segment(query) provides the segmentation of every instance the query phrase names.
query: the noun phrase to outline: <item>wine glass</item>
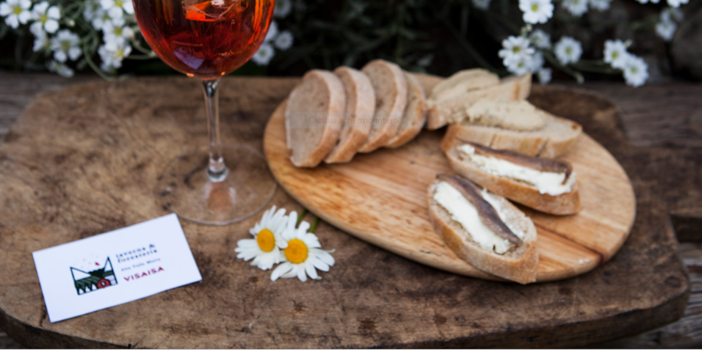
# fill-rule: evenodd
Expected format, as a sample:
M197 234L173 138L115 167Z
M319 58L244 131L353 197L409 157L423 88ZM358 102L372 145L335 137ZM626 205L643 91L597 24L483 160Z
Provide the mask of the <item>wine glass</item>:
M206 103L209 138L209 145L186 150L170 162L159 178L157 194L162 205L185 219L203 224L222 225L242 220L258 212L269 202L276 190L276 184L267 167L264 158L259 152L244 145L227 143L220 143L218 99L218 86L220 78L240 67L254 55L264 40L274 11L275 0L133 0L136 19L145 39L158 56L167 64L178 71L201 80Z

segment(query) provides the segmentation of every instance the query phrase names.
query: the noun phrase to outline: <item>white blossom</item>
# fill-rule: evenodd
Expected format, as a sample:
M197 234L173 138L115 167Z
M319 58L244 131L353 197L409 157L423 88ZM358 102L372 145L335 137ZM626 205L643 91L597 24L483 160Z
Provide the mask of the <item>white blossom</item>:
M103 30L107 23L110 23L114 26L121 26L125 23L123 10L115 7L109 10L105 10L101 8L96 12L91 22L92 26L97 30Z
M686 4L690 1L688 0L667 0L669 6L674 7L672 8L677 8L682 4Z
M576 40L570 37L564 36L556 44L554 49L556 57L557 57L561 64L565 65L579 61L580 57L582 54L582 47L580 43Z
M604 61L610 64L613 68L617 68L622 69L629 55L626 44L620 40L608 40L605 42L604 57Z
M118 8L124 10L128 14L134 14L133 4L131 0L100 0L101 7L105 10L109 10L113 8Z
M644 4L648 3L650 1L648 0L637 0L639 3ZM659 0L650 0L651 3L655 3L655 4L659 3Z
M574 16L579 17L583 15L587 11L588 7L588 0L563 0L563 6Z
M541 52L536 52L531 56L530 61L531 64L530 69L531 72L536 72L542 69L544 64L544 58Z
M532 67L532 55L515 55L504 59L503 63L506 67L508 71L516 75L521 75L525 73L530 72Z
M0 16L5 17L5 23L9 26L13 28L18 28L20 24L26 24L30 20L32 16L29 10L32 4L31 0L7 0L7 1L0 3Z
M271 21L268 31L264 40L264 42L268 42L273 40L278 34L278 27L276 21Z
M677 24L670 20L666 21L662 20L657 23L655 27L655 30L658 35L666 41L671 41L674 35L677 28Z
M275 38L274 43L275 47L282 50L286 50L290 48L293 44L293 40L294 40L293 36L291 32L286 30L287 31L283 31Z
M537 73L538 78L540 83L542 84L546 84L550 82L552 78L552 69L548 68L541 68Z
M499 57L504 59L503 61L514 58L514 57L529 56L534 53L534 49L529 46L529 41L527 38L523 37L510 36L502 41L503 48L498 53Z
M551 42L550 35L544 31L540 29L536 29L529 35L530 42L536 47L540 49L547 49L551 47Z
M484 10L488 10L489 6L490 6L491 0L472 0L472 2L473 6L479 9Z
M121 26L112 24L112 22L106 22L102 29L103 29L103 39L105 43L113 42L114 41L123 39L127 40L131 40L134 36L134 32L132 28L128 26Z
M648 77L648 67L644 60L640 58L633 55L628 55L625 63L623 69L623 74L627 84L634 87L638 87L644 84Z
M523 18L524 22L532 24L545 23L552 17L554 8L551 0L519 0L519 7L523 14Z
M50 48L54 51L54 59L62 64L68 59L75 61L80 57L82 52L79 46L80 44L80 38L74 33L69 30L65 29L58 32L57 36L51 39L51 44Z
M98 48L98 53L102 61L101 68L104 71L109 71L112 69L117 69L121 67L123 59L131 53L132 48L124 38L116 38L115 40L106 43Z
M600 11L604 11L609 9L612 0L589 0L590 7Z
M35 4L32 10L32 18L35 22L30 26L30 30L33 34L38 35L37 33L45 31L48 33L54 33L58 30L59 26L58 20L60 19L60 9L56 6L49 7L49 3L45 1L38 4Z
M292 5L292 0L276 0L275 5L274 13L274 17L279 18L283 18L287 17L290 13L292 9L293 3Z
M101 8L99 1L95 0L85 0L85 3L83 11L83 15L84 19L88 22L92 22L93 19Z
M275 54L274 48L268 43L263 43L256 53L253 55L252 59L256 64L264 66L268 64L271 60Z
M48 36L46 32L42 31L39 31L39 32L35 34L35 38L33 46L33 51L36 52L50 47L50 41Z
M69 67L66 64L57 62L53 60L52 60L47 63L47 68L52 72L54 72L64 77L71 77L74 75L74 71Z

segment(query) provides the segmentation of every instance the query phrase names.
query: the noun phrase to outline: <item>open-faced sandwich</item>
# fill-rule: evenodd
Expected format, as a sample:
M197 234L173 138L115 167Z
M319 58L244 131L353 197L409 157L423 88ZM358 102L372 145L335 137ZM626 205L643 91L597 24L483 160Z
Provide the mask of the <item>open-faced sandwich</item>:
M452 168L457 173L469 179L492 192L529 207L546 213L558 215L575 214L581 209L579 191L575 174L570 163L557 160L533 157L510 151L493 149L455 137L443 142L442 146Z
M534 223L518 209L503 197L480 189L470 181L458 176L440 174L428 189L429 216L435 231L441 236L448 247L461 259L481 270L499 277L524 284L536 281L538 261L538 252L536 244L537 235Z

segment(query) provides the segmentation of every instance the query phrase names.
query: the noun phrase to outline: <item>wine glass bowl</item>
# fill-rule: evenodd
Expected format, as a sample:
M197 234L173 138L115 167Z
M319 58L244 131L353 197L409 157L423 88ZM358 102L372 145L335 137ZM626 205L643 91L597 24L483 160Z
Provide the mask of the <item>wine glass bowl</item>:
M258 212L270 201L277 187L261 153L245 145L220 142L218 94L219 79L243 65L254 55L265 39L274 11L274 0L133 0L135 16L143 37L159 57L172 68L191 77L201 79L206 104L209 144L191 148L181 153L168 164L160 176L155 194L163 208L173 211L182 218L199 223L211 225L222 225L242 220Z

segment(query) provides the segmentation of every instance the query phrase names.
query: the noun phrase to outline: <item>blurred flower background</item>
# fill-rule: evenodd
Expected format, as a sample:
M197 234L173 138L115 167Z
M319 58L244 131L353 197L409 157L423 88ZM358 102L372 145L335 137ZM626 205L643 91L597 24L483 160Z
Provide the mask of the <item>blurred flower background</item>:
M277 0L273 22L264 43L249 63L233 74L240 75L300 75L311 68L333 68L340 65L359 67L372 59L381 58L393 61L410 71L447 75L464 68L482 67L502 75L533 72L541 83L548 83L551 79L598 80L621 80L632 87L659 80L702 78L702 32L702 0L442 0ZM134 18L131 0L0 0L0 68L26 72L47 70L69 77L80 71L93 71L108 79L134 75L175 73L156 57L142 38Z

